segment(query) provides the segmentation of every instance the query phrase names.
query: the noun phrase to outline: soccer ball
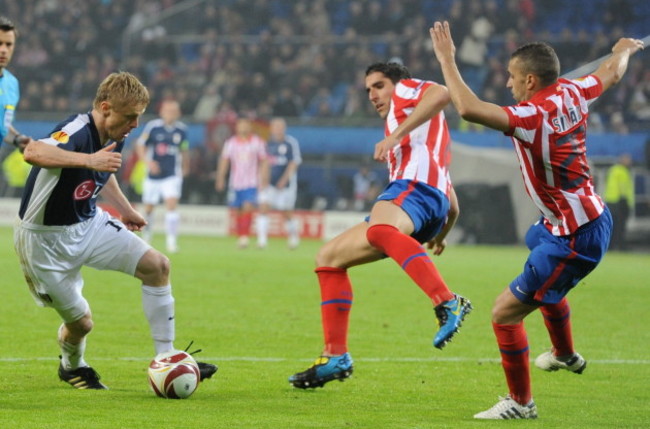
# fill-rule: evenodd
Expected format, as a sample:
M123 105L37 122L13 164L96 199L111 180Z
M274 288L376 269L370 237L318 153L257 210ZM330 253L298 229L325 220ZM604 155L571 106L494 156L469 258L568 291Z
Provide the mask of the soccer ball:
M182 351L171 351L157 355L151 362L148 369L148 377L150 386L156 395L160 397L172 399L185 399L192 395L197 388L200 381L200 373L198 365L192 356L186 352Z

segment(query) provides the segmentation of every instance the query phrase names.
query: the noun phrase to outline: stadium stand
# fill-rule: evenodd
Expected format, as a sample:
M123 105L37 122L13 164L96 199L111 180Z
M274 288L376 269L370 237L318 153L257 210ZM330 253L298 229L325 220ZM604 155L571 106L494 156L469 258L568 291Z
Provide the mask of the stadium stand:
M11 68L23 81L21 112L74 111L87 108L97 81L116 68L128 69L141 77L152 91L155 103L170 95L182 101L184 112L196 113L199 120L216 113L222 103L228 103L237 111L263 116L291 113L304 122L325 118L367 119L375 116L366 103L358 101L359 92L363 93L361 74L368 63L391 58L404 62L416 76L438 80L440 76L429 46L427 28L436 19L447 18L454 27L462 66L474 90L497 102L509 103L510 95L504 86L503 56L515 45L538 38L555 44L565 71L606 53L614 39L623 34L642 37L650 18L650 2L622 0L580 0L571 2L522 0L438 0L314 0L157 0L96 0L90 1L4 0L3 13L14 18L25 31ZM637 129L649 113L647 56L643 56L619 88L609 96L598 122L607 128L610 116L620 112L631 131Z
M514 102L505 85L507 56L515 47L531 40L544 40L554 44L565 72L608 53L613 41L622 36L643 37L650 26L650 1L622 0L338 0L3 0L3 14L14 18L21 30L21 39L10 69L20 78L22 95L17 120L32 122L32 129L47 129L49 118L59 118L62 111L74 112L89 109L97 83L110 72L123 68L139 76L152 92L152 113L163 98L173 97L181 102L185 120L191 123L194 162L201 173L186 180L193 188L184 202L223 203L213 192L211 172L219 145L212 141L212 124L240 114L266 119L273 115L285 116L302 144L305 162L301 170L299 207L333 207L347 191L338 189L368 155L381 132L381 123L365 98L362 74L369 63L391 59L405 63L415 76L440 81L442 77L433 56L427 29L435 19L448 19L453 27L462 71L474 90L484 98L504 105ZM625 79L598 101L590 117L591 136L603 135L589 143L595 166L604 170L623 148L633 154L638 167L639 213L650 214L650 175L645 165L650 115L650 55L635 56ZM507 139L460 121L451 107L446 112L456 140L478 148L509 147ZM344 139L335 127L346 127ZM378 175L386 176L382 166L377 165Z

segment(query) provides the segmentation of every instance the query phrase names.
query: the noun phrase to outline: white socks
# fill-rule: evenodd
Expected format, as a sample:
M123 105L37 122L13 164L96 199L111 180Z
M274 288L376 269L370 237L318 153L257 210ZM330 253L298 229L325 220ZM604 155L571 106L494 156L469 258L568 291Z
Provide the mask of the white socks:
M258 214L256 218L257 241L259 247L265 247L268 243L269 218L266 214Z
M171 285L157 287L142 285L142 300L144 312L150 326L151 335L154 341L155 350L157 354L173 350L173 342L175 338L174 299L171 292Z
M88 366L84 359L84 355L86 346L86 340L85 336L80 343L75 345L65 341L61 337L61 332L64 326L63 323L59 329L58 342L61 349L61 363L65 369L69 370Z
M165 231L167 234L167 247L176 247L176 237L178 234L178 225L181 217L177 212L165 212Z
M291 249L295 249L299 245L300 239L297 220L295 218L291 218L285 222L285 228L287 233L288 239L288 244Z
M152 239L153 234L154 218L153 214L144 215L148 224L143 228L142 233L142 238L148 243L150 243Z

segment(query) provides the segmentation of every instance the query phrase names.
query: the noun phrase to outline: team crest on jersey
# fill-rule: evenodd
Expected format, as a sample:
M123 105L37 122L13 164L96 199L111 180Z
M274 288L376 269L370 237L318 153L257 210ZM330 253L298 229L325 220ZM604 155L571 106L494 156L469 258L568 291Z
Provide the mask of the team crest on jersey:
M64 144L68 142L69 140L69 136L66 132L62 131L58 131L49 136L53 139L59 142Z
M74 191L73 196L74 200L86 200L92 197L95 193L96 185L93 180L86 180L77 186Z

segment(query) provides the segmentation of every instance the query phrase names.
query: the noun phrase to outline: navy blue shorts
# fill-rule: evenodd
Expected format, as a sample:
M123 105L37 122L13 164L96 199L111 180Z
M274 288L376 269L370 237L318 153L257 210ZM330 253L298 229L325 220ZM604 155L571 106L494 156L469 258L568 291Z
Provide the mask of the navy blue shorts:
M436 188L421 182L406 180L397 180L388 184L381 194L377 197L376 201L384 200L391 201L402 209L407 213L414 225L414 232L410 235L419 242L424 243L428 242L438 234L446 222L448 213L450 206L449 200L443 192Z
M534 305L559 303L576 284L590 273L598 264L608 248L612 229L612 219L609 211L606 207L604 212L596 219L582 226L573 234L566 236L553 236L541 221L531 226L526 236L526 243L531 252L524 266L524 270L510 285L510 290L523 303Z

